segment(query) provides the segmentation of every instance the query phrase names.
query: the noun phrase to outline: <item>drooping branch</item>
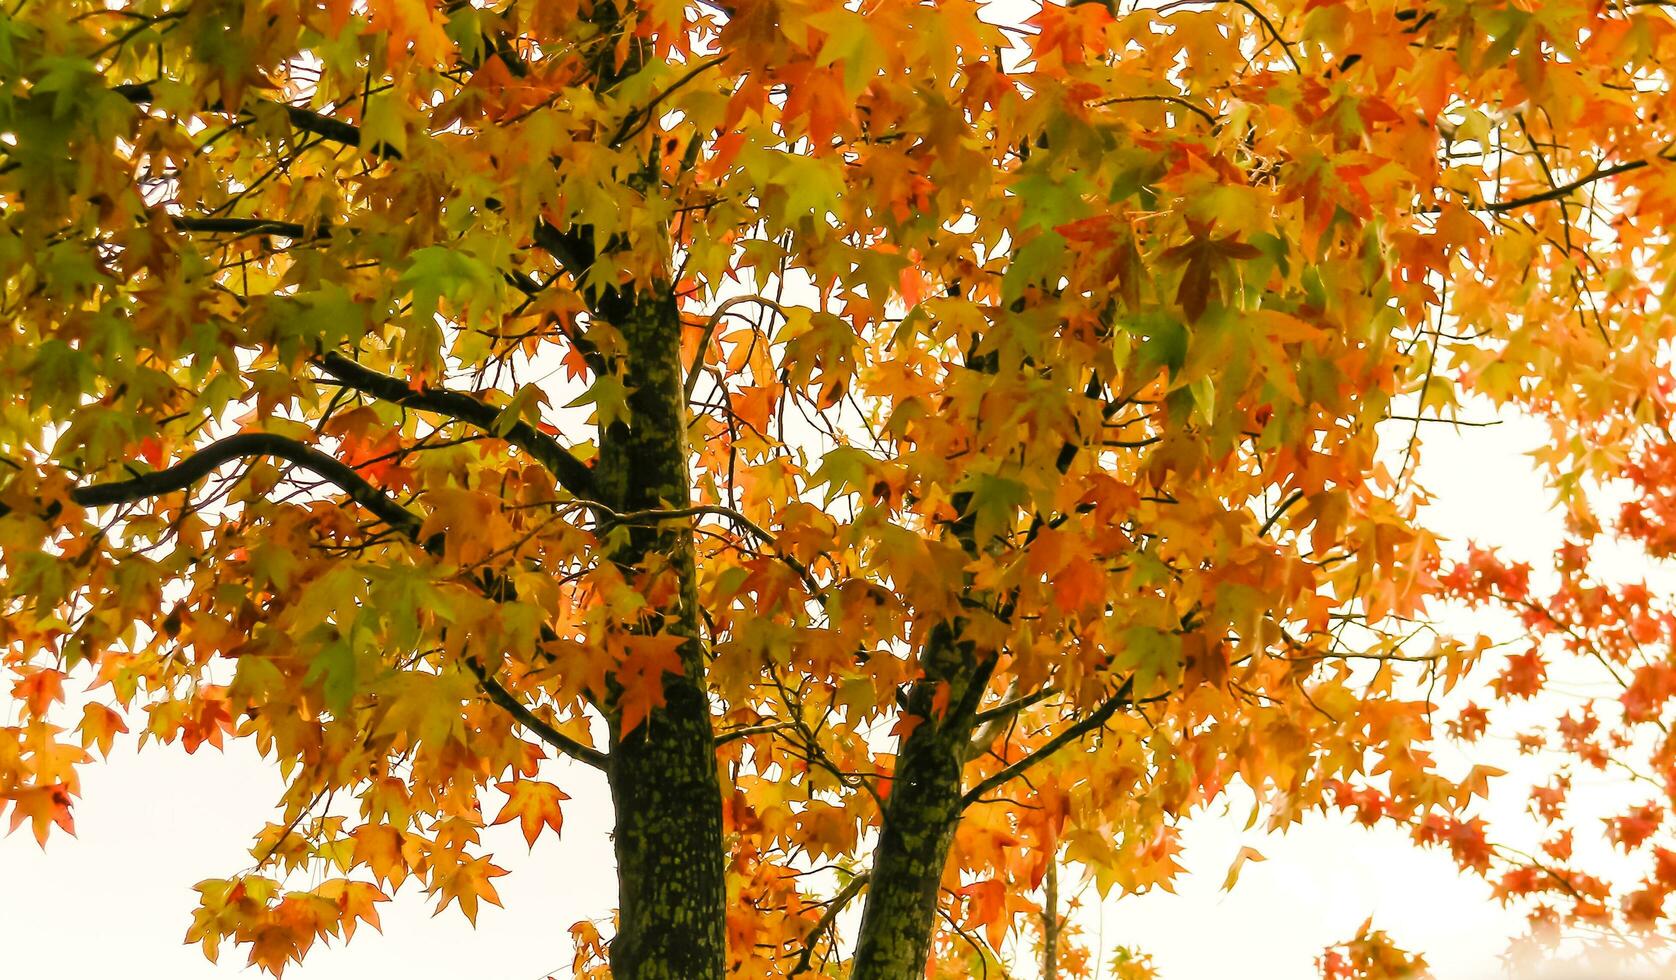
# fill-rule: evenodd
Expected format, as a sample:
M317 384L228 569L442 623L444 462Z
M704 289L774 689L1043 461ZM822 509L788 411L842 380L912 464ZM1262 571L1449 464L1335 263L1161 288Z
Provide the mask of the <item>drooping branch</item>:
M231 461L256 457L273 457L301 466L337 488L403 536L434 553L441 550L440 534L421 542L422 519L377 489L352 467L322 451L277 434L254 432L232 435L209 444L174 466L121 481L93 484L72 489L68 497L80 507L116 506L185 490ZM596 768L604 768L606 755L563 734L534 715L477 661L466 657L466 663L479 680L486 694L540 739L565 754ZM49 517L61 509L55 502L44 509ZM0 518L12 512L8 506L0 503Z
M542 720L492 676L484 665L471 658L466 658L466 663L492 701L506 711L524 727L535 733L543 741L575 760L604 771L608 761L608 755L563 734Z
M683 388L685 399L691 400L704 363L705 353L715 332L721 321L733 307L747 303L755 303L772 310L783 318L786 317L786 310L778 303L765 297L754 295L733 297L720 304L711 314L706 323L699 341L693 364L687 373Z
M988 793L1014 779L1074 741L1103 726L1120 708L1129 705L1134 682L1131 676L1116 692L1089 715L1067 727L1033 752L983 780L964 795L960 803L963 808L979 801Z
M124 480L76 487L69 492L69 499L81 507L112 506L139 501L187 489L226 463L248 457L271 456L302 466L336 486L356 502L405 535L416 540L422 522L420 518L377 490L352 467L321 451L274 433L244 432L218 440L171 467ZM46 508L46 516L54 516L59 508L55 504ZM11 509L0 503L0 517L9 513Z
M591 498L595 491L592 470L555 439L521 419L507 424L500 420L501 410L465 393L430 386L416 390L404 381L372 370L334 351L325 355L315 362L323 371L338 381L361 392L402 407L439 414L488 430L526 452L551 473L563 488L579 498Z

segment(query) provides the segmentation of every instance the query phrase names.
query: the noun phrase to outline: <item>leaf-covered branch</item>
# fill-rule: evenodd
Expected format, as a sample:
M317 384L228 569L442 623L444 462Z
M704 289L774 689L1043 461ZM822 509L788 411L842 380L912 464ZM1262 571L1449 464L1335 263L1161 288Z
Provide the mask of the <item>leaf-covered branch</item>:
M1104 725L1118 710L1130 704L1133 681L1132 677L1123 683L1119 690L1088 715L1067 727L1029 754L981 781L964 795L961 802L963 807L979 802L989 792L1011 781L1073 742Z
M416 539L422 520L380 492L350 466L324 452L274 433L249 432L218 439L171 467L124 480L80 486L69 491L69 498L79 506L91 508L130 503L188 489L226 463L248 457L269 456L300 465L341 489L350 498L405 535ZM47 508L49 516L59 510L55 504ZM0 503L0 517L11 511Z
M333 485L405 537L433 552L441 548L436 536L425 542L419 541L423 520L376 488L349 465L317 449L273 433L240 433L212 442L173 466L126 480L75 487L68 493L72 502L88 508L127 504L187 489L229 462L254 457L273 457L301 466ZM477 677L488 696L542 740L567 755L596 768L604 768L605 754L565 736L533 714L479 663L467 657L466 664ZM9 507L0 503L0 518L10 513ZM54 504L45 508L50 515L60 509Z
M501 418L501 411L468 394L430 386L417 390L403 381L374 371L339 353L331 352L315 361L323 371L341 383L376 398L407 408L439 414L486 430L525 451L551 473L563 488L579 498L590 498L595 492L592 470L556 440L523 420L506 421Z
M359 147L361 143L361 130L359 126L316 111L272 100L254 100L279 109L296 129L350 147ZM112 91L136 105L149 105L155 102L154 86L150 83L129 83L113 86ZM374 156L393 159L402 156L396 148L383 142L366 149ZM204 109L210 112L226 111L217 103L213 103Z
M831 929L837 917L857 894L863 889L870 879L870 873L861 873L852 877L828 904L821 917L807 934L802 951L787 976L796 977L810 970L817 940Z

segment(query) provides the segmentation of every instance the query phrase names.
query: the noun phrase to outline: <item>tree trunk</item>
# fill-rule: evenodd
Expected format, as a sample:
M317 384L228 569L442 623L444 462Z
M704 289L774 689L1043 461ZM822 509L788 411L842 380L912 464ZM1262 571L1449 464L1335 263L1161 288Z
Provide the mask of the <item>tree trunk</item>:
M987 682L988 670L976 671L970 645L955 641L959 625L939 626L925 645L924 679L915 684L905 713L916 722L898 757L886 805L850 980L922 980L936 921L938 898L944 867L961 810L962 770L971 736L975 703ZM936 712L937 693L946 686L945 710Z
M1051 857L1046 869L1044 885L1044 904L1042 915L1043 958L1042 973L1043 980L1058 980L1057 964L1060 933L1057 854Z
M868 898L858 936L851 980L922 980L935 924L938 892L959 812L962 745L930 719L922 721L909 736L899 758L874 859Z
M665 703L625 735L617 711L609 711L614 741L608 771L616 813L615 844L619 883L619 924L610 955L615 980L721 980L725 963L725 888L721 806L694 579L692 534L682 521L631 527L613 558L628 574L647 557L667 562L680 581L677 599L638 627L647 632L660 630L687 638L679 650L684 673L663 675ZM619 512L658 508L683 508L690 504L678 313L672 293L664 288L655 295L610 295L599 309L625 338L629 419L606 427L601 434L599 477L603 500Z

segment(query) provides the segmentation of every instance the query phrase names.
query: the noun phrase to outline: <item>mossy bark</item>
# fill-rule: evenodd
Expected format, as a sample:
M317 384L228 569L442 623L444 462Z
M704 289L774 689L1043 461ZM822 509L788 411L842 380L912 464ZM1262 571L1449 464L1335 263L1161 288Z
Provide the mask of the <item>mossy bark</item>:
M906 710L915 723L899 753L874 857L868 897L856 943L851 980L922 980L936 922L938 897L945 865L961 810L963 766L972 732L975 704L987 680L987 670L978 671L970 645L957 641L959 624L948 624L935 628L922 653L923 679L914 686Z
M615 711L610 713L613 744L608 770L616 814L614 842L619 877L619 925L610 953L615 980L721 980L725 962L725 892L720 788L717 777L694 577L694 545L685 521L626 527L626 540L612 555L628 574L649 557L668 566L680 581L676 600L636 627L649 632L660 630L687 638L680 650L683 673L663 676L664 703L631 731L623 733ZM598 477L603 501L619 512L690 505L677 306L668 289L610 298L599 310L624 335L629 418L602 431Z
M939 887L958 816L961 753L933 723L922 723L907 739L897 767L874 859L868 898L858 936L851 980L920 980L923 976L935 923Z
M1044 878L1044 901L1042 913L1042 933L1043 943L1042 980L1058 980L1058 951L1061 931L1059 912L1058 873L1057 853L1050 856Z

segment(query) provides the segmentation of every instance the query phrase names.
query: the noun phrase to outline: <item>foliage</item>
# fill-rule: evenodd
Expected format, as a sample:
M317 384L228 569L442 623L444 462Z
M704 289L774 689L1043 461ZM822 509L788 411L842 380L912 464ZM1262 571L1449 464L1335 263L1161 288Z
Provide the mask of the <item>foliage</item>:
M1470 643L1411 650L1411 624L1447 586L1410 466L1423 422L1451 418L1469 393L1543 412L1556 426L1546 463L1568 501L1626 463L1619 447L1660 415L1669 194L1665 59L1676 35L1660 5L1619 2L1319 0L1043 6L999 27L974 2L297 0L17 0L0 18L0 492L0 652L17 717L0 731L0 806L40 839L71 825L79 768L123 734L197 747L250 739L290 784L247 872L204 884L190 935L211 957L229 939L271 973L365 921L406 881L473 917L504 871L478 846L487 807L533 840L561 829L570 761L611 775L622 883L616 936L577 924L578 969L610 959L618 978L827 975L958 975L1041 912L1034 894L1050 861L1080 864L1105 893L1170 886L1179 820L1239 782L1275 828L1331 806L1414 825L1477 868L1492 858L1470 807L1492 772L1450 776L1432 764L1428 704L1404 676L1455 684L1484 653ZM1534 655L1496 689L1513 698L1542 683ZM853 943L837 918L865 894Z
M1364 923L1352 940L1330 948L1316 961L1324 980L1414 980L1429 976L1424 958L1410 954L1396 946L1383 931L1373 929L1370 921Z
M1633 447L1620 493L1594 493L1597 505L1625 495L1605 536L1588 506L1544 574L1477 547L1444 578L1445 586L1463 599L1512 612L1524 637L1500 658L1499 670L1490 680L1491 704L1467 703L1448 725L1455 739L1473 746L1500 737L1517 744L1519 754L1540 760L1526 806L1537 837L1526 850L1499 842L1477 853L1473 869L1492 878L1499 899L1529 910L1531 932L1522 955L1542 958L1553 939L1594 938L1623 958L1668 962L1666 903L1676 887L1676 856L1665 827L1676 782L1676 752L1665 716L1676 691L1676 610L1646 582L1622 577L1612 551L1639 544L1641 560L1668 558L1667 483L1657 474L1671 456L1667 423L1649 423Z

